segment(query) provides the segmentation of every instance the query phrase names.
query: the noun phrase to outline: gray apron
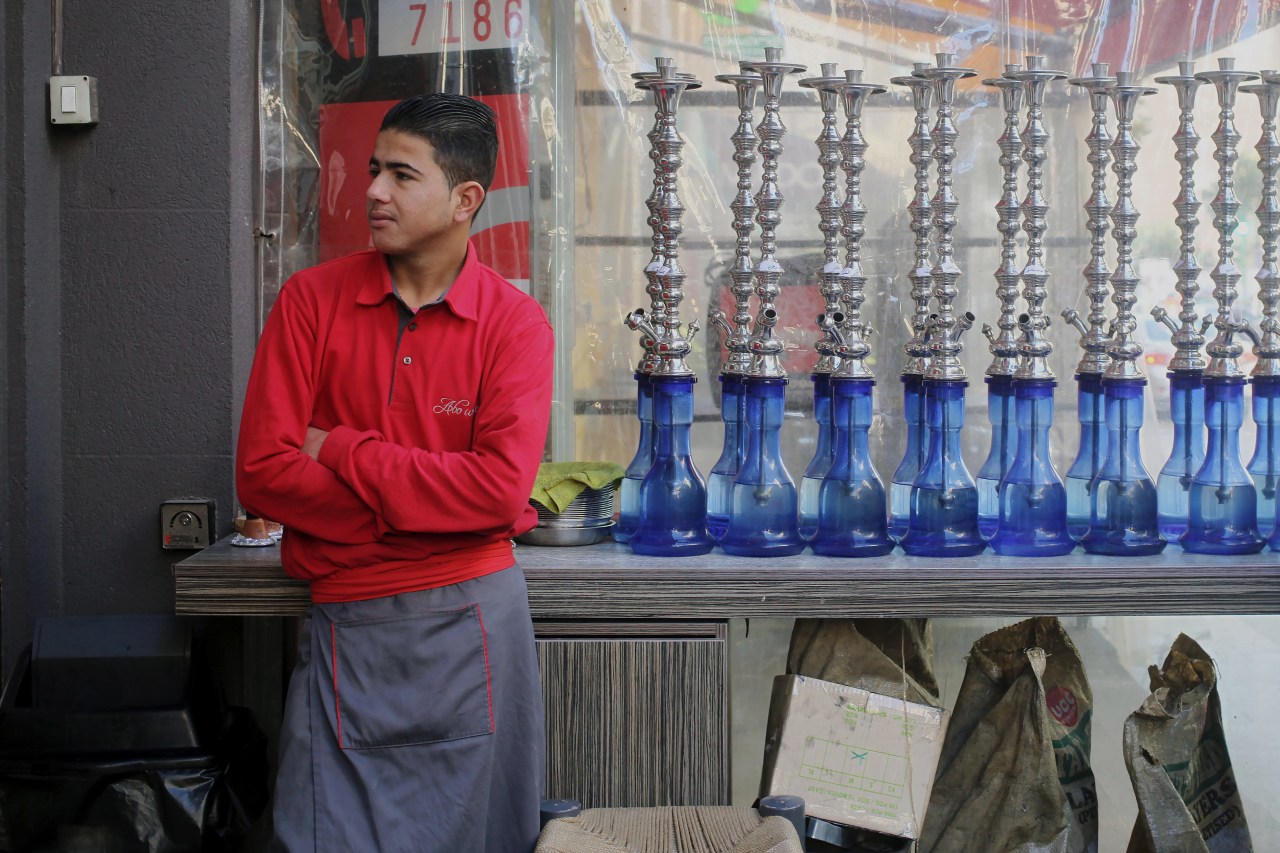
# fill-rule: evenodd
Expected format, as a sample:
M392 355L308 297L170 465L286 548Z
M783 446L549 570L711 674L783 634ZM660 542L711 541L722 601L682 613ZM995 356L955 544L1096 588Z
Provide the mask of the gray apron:
M292 853L370 851L429 853L528 853L537 842L544 759L544 736L541 691L524 575L516 567L450 586L365 601L313 605L300 635L298 663L291 677L284 716L274 807L275 849Z

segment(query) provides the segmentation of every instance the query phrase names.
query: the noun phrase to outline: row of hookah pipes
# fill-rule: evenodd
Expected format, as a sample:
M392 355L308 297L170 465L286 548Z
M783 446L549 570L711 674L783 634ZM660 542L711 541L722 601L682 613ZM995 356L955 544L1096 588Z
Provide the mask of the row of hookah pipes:
M1137 85L1129 73L1108 76L1108 65L1095 63L1090 76L1069 81L1089 93L1094 118L1088 138L1093 190L1085 205L1091 235L1091 259L1084 271L1091 306L1087 323L1069 308L1062 315L1081 332L1084 355L1076 369L1080 418L1079 451L1067 474L1068 530L1089 552L1124 556L1158 553L1173 538L1188 552L1221 555L1256 553L1269 543L1278 550L1275 492L1280 475L1280 340L1280 277L1276 263L1280 218L1276 197L1276 174L1280 159L1276 120L1280 75L1267 71L1260 74L1234 69L1234 59L1222 58L1218 70L1194 73L1193 62L1181 62L1179 74L1155 79L1176 91L1180 119L1174 138L1181 179L1174 203L1181 238L1179 257L1174 267L1181 304L1176 324L1159 305L1151 313L1171 331L1176 353L1169 363L1170 409L1174 431L1172 451L1154 485L1142 462L1138 440L1146 381L1139 360L1142 348L1130 335L1136 326L1131 310L1138 278L1132 266L1132 241L1138 214L1130 197L1137 146L1130 131L1137 102L1158 90ZM1234 261L1234 233L1241 204L1233 189L1240 137L1233 117L1239 90L1258 96L1263 132L1256 147L1263 180L1258 216L1264 256L1257 278L1263 311L1260 335L1238 317L1234 305L1241 274ZM1212 205L1219 257L1211 273L1216 317L1199 320L1196 303L1200 273L1194 249L1199 203L1193 175L1199 141L1192 118L1197 90L1206 83L1215 86L1220 117L1213 136L1219 181ZM1257 445L1247 469L1240 460L1239 432L1243 422L1243 389L1248 379L1237 361L1244 352L1241 337L1250 338L1257 359L1252 376ZM1104 258L1108 216L1117 245L1117 270L1110 274ZM1109 161L1117 177L1117 201L1113 206L1106 193L1106 172ZM1113 101L1118 122L1114 141L1107 135L1106 106ZM1109 326L1104 312L1109 280L1117 314ZM1216 334L1206 347L1205 336L1212 325Z
M1258 212L1263 243L1261 336L1232 316L1239 274L1231 258L1238 202L1231 187L1238 141L1232 109L1240 84L1259 77L1220 59L1220 70L1158 79L1176 88L1182 116L1177 141L1182 178L1176 207L1183 248L1176 270L1183 302L1177 326L1158 308L1152 312L1173 331L1178 356L1169 364L1175 447L1155 487L1142 464L1139 442L1145 385L1132 311L1138 279L1131 258L1138 213L1131 199L1138 147L1131 131L1137 102L1156 91L1095 63L1091 76L1068 81L1088 93L1093 119L1088 141L1093 190L1085 205L1091 237L1087 323L1068 308L1062 315L1082 333L1083 358L1077 368L1080 448L1063 484L1048 456L1055 378L1048 365L1044 237L1048 207L1043 191L1049 137L1042 120L1046 86L1067 77L1034 56L983 83L999 90L1006 121L999 143L1004 182L997 210L1002 252L995 275L1001 308L997 334L984 326L994 360L986 373L993 445L975 483L965 469L960 447L967 384L959 340L974 318L953 311L960 275L951 240L959 204L951 183L957 133L952 117L955 83L976 74L945 53L890 82L910 88L916 119L910 143L916 180L910 210L916 261L909 275L914 310L902 379L907 446L886 495L867 450L875 379L865 362L871 330L861 317L866 278L859 263L864 216L860 183L867 143L861 132L862 105L886 88L824 63L821 75L800 82L818 93L824 121L817 143L824 184L818 209L823 242L819 359L813 373L818 442L798 492L782 463L780 445L786 377L774 329L781 268L774 254L783 198L776 177L784 135L779 109L784 78L804 70L768 47L764 62L741 62L741 73L717 76L737 91L740 121L732 138L739 173L732 221L737 240L730 276L735 308L732 321L713 311L729 352L720 377L726 442L705 487L688 454L694 375L685 361L697 322L681 332L678 312L685 277L678 264L681 207L675 186L682 144L675 125L680 94L701 84L660 57L655 72L638 72L636 86L653 91L658 114L650 136L655 188L648 201L654 255L645 270L652 311L629 314L626 324L641 331L646 356L636 374L641 438L624 480L616 539L650 555L702 554L716 546L742 557L795 554L809 544L818 555L880 556L899 542L908 555L970 556L990 545L1000 555L1064 555L1078 542L1092 554L1157 554L1175 534L1188 551L1219 554L1254 552L1263 548L1262 527L1278 550L1275 491L1280 482L1280 284L1276 257L1277 75L1242 89L1259 96L1264 134L1258 145L1264 192ZM1209 322L1197 328L1196 292L1193 98L1205 81L1216 85L1221 113L1216 133L1219 191L1213 203L1220 259L1212 273L1218 310L1208 366L1198 354ZM1253 373L1257 450L1246 471L1238 459L1244 385L1237 334L1253 338L1259 362ZM1116 242L1117 269L1108 272L1105 243L1108 229ZM763 121L752 131L756 91L765 93ZM752 220L760 227L760 260L751 262ZM752 168L758 151L763 173L759 192L752 195ZM1116 204L1106 196L1108 164L1116 174ZM1019 162L1028 165L1026 196L1019 202ZM1026 233L1026 263L1018 268L1018 230ZM1107 106L1116 110L1116 136L1107 135ZM938 178L931 198L929 166L936 161ZM844 108L845 132L838 134L837 105ZM1104 308L1109 295L1117 310L1109 322ZM1028 105L1025 130L1018 130L1023 100ZM1026 310L1016 317L1019 280ZM844 171L845 195L840 200L837 170ZM929 124L930 101L937 102L937 123ZM751 293L759 304L752 324Z

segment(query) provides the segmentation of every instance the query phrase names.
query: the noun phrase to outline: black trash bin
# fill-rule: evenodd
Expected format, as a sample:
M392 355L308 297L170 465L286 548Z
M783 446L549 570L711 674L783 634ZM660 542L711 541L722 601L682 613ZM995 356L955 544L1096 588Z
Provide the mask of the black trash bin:
M84 853L208 851L235 851L269 798L266 739L247 709L226 706L187 623L173 616L64 617L41 621L0 695L0 851L54 851Z

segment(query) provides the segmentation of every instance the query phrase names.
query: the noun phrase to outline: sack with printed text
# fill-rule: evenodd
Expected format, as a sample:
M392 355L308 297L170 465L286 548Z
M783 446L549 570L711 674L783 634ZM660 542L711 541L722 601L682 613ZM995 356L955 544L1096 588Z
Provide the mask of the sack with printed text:
M973 644L945 740L919 847L920 853L971 853L978 850L1025 853L1094 853L1097 849L1098 819L1095 783L1090 763L1091 692L1078 651L1056 618L1035 618L992 632Z
M1139 812L1128 848L1128 853L1250 853L1253 849L1225 740L1214 666L1207 653L1193 639L1179 634L1161 668L1150 666L1151 694L1125 722L1123 738L1124 757L1134 787Z

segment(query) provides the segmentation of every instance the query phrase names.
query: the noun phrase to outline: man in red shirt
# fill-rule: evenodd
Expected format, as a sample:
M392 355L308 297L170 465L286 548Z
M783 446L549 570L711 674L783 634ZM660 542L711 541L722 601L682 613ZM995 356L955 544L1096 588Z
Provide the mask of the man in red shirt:
M553 335L541 306L477 260L467 234L494 174L498 143L492 111L461 95L429 95L407 99L386 114L371 157L367 208L373 248L300 272L284 285L263 330L247 390L237 450L237 489L246 510L285 524L282 558L286 573L311 581L312 608L299 640L299 662L289 684L273 815L278 844L288 851L530 851L536 842L544 740L539 678L523 575L514 563L511 538L537 524L528 500L544 445L550 407Z

